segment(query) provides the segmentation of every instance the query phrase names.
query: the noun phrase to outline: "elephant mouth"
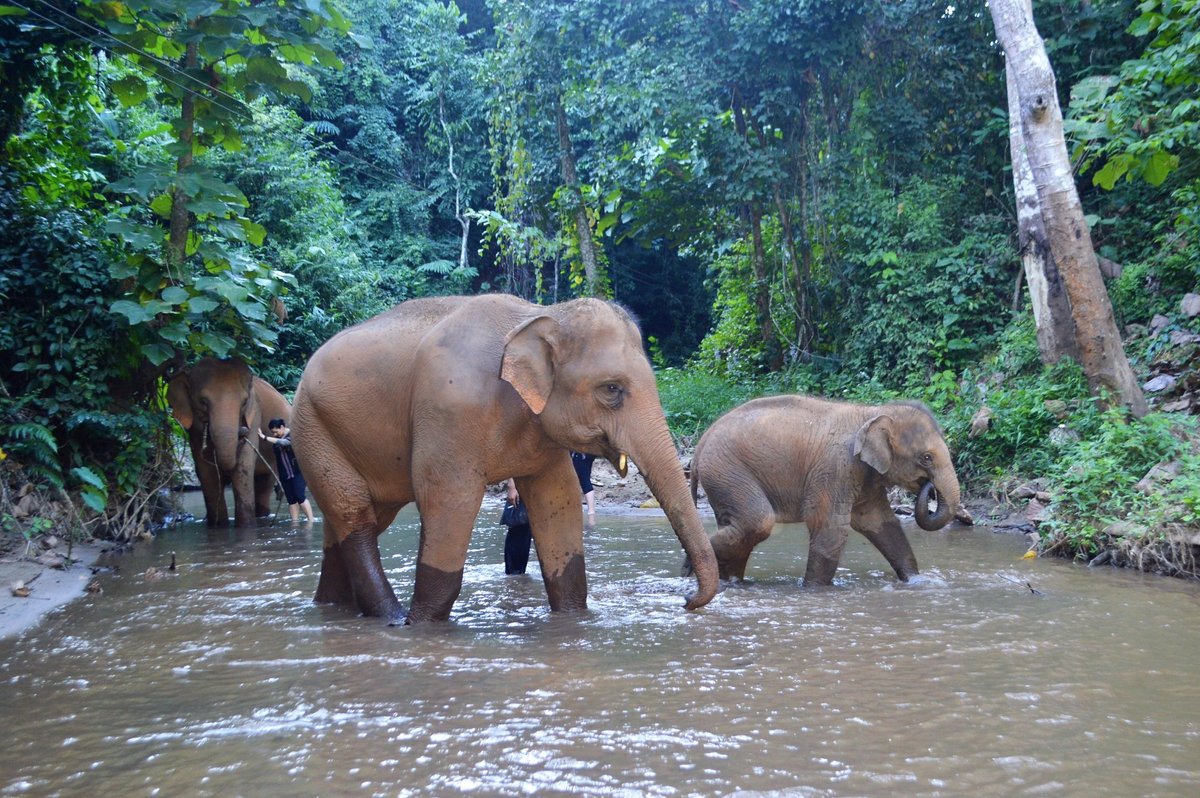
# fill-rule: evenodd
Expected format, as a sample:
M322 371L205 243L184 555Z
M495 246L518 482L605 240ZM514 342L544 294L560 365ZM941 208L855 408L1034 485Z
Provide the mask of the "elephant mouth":
M627 477L629 458L625 452L617 450L615 455L603 454L604 459L608 461L621 478Z

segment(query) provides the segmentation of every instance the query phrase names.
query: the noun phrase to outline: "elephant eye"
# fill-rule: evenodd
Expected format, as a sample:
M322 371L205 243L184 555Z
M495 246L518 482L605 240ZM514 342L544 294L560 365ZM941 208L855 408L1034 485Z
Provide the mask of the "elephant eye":
M623 399L625 390L619 383L611 382L603 385L600 390L600 399L614 409L620 408L623 403Z
M921 456L921 460L923 464L927 466L932 465L933 461L933 456L930 452L926 452Z

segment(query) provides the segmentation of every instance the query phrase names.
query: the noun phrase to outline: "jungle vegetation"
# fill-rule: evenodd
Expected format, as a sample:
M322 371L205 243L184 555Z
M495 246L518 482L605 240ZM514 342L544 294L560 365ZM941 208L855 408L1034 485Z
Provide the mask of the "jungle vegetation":
M276 0L0 0L0 510L6 531L32 536L57 524L122 538L152 525L158 489L172 479L172 428L162 404L162 377L200 356L240 357L287 394L294 388L309 354L335 332L413 296L508 291L544 304L586 294L616 298L640 317L670 422L682 448L732 404L764 393L797 391L874 402L902 396L926 401L943 421L966 489L1000 498L1029 480L1054 499L1039 524L1042 550L1194 574L1193 544L1200 522L1200 467L1195 427L1200 290L1200 11L1195 0L1064 0L1032 4L1051 65L1074 179L1129 365L1140 383L1158 381L1144 417L1090 382L1076 357L1046 358L1025 289L1004 57L988 6L912 0L540 0Z

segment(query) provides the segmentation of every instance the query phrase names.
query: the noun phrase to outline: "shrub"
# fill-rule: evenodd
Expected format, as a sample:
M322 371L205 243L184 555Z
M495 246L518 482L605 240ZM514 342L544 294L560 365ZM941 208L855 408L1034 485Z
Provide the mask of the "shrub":
M1129 419L1121 409L1105 411L1096 432L1068 446L1056 463L1052 476L1054 499L1050 517L1040 528L1043 550L1088 557L1126 537L1129 542L1161 541L1172 527L1196 528L1200 523L1200 453L1192 443L1197 431L1195 418L1155 412L1141 419ZM1156 464L1178 460L1179 475L1158 483L1154 489L1139 490L1136 486ZM1128 521L1119 535L1108 535L1105 531L1118 521Z
M686 370L671 368L659 370L657 375L660 398L670 430L681 446L688 447L694 445L704 431L724 412L758 394L752 389L695 369Z

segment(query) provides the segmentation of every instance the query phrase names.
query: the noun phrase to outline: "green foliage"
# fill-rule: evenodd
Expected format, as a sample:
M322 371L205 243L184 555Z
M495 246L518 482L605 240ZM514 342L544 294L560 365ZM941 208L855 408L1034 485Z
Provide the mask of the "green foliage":
M244 102L293 96L312 99L309 84L296 78L286 67L340 66L340 60L317 36L323 30L345 33L349 25L329 0L255 7L231 0L172 6L157 0L138 0L121 4L83 2L79 10L124 46L120 56L135 68L116 68L109 83L110 94L124 107L138 106L153 95L163 122L145 133L166 132L172 137L165 146L152 146L155 158L134 148L118 147L123 175L107 188L126 202L112 212L106 228L126 249L125 263L113 267L114 278L127 281L127 293L111 309L125 317L146 358L158 366L179 353L248 354L256 347L273 348L275 332L268 323L270 301L292 277L259 263L249 252L262 244L267 231L244 214L249 202L240 190L217 177L204 162L204 152L216 148L234 152L243 148L242 132L249 114Z
M1181 248L1172 248L1161 255L1125 266L1118 278L1109 284L1109 294L1118 318L1126 323L1147 324L1155 314L1160 314L1172 317L1178 314L1180 297L1200 286L1200 241Z
M31 478L51 487L61 488L65 485L61 466L58 460L58 444L52 431L42 424L31 422L20 422L0 425L0 444L13 459L21 464L27 477Z
M1200 150L1200 101L1195 94L1200 77L1200 5L1194 0L1146 0L1137 7L1141 14L1129 25L1128 32L1147 41L1141 57L1124 61L1117 76L1095 76L1075 86L1072 104L1081 109L1073 131L1080 137L1079 153L1085 155L1083 167L1098 166L1093 173L1094 183L1110 191L1119 180L1141 179L1153 186L1161 186L1171 173L1180 168L1182 159ZM1194 161L1184 167L1192 178L1196 173Z
M657 371L658 390L668 424L674 437L685 446L694 445L704 431L724 412L756 395L753 388L729 382L720 377L692 369L663 368Z
M72 469L71 473L77 480L80 486L79 490L80 496L85 505L96 512L103 512L107 504L108 498L108 491L106 481L90 468L80 466Z
M1197 434L1195 419L1157 412L1140 419L1127 419L1120 409L1106 412L1096 432L1067 447L1052 473L1055 495L1051 518L1041 526L1043 548L1065 549L1067 554L1088 556L1114 543L1104 532L1115 521L1129 521L1128 535L1159 535L1169 527L1195 528L1200 519L1200 453L1192 443ZM1135 485L1157 464L1178 460L1179 475L1157 490L1139 490Z

